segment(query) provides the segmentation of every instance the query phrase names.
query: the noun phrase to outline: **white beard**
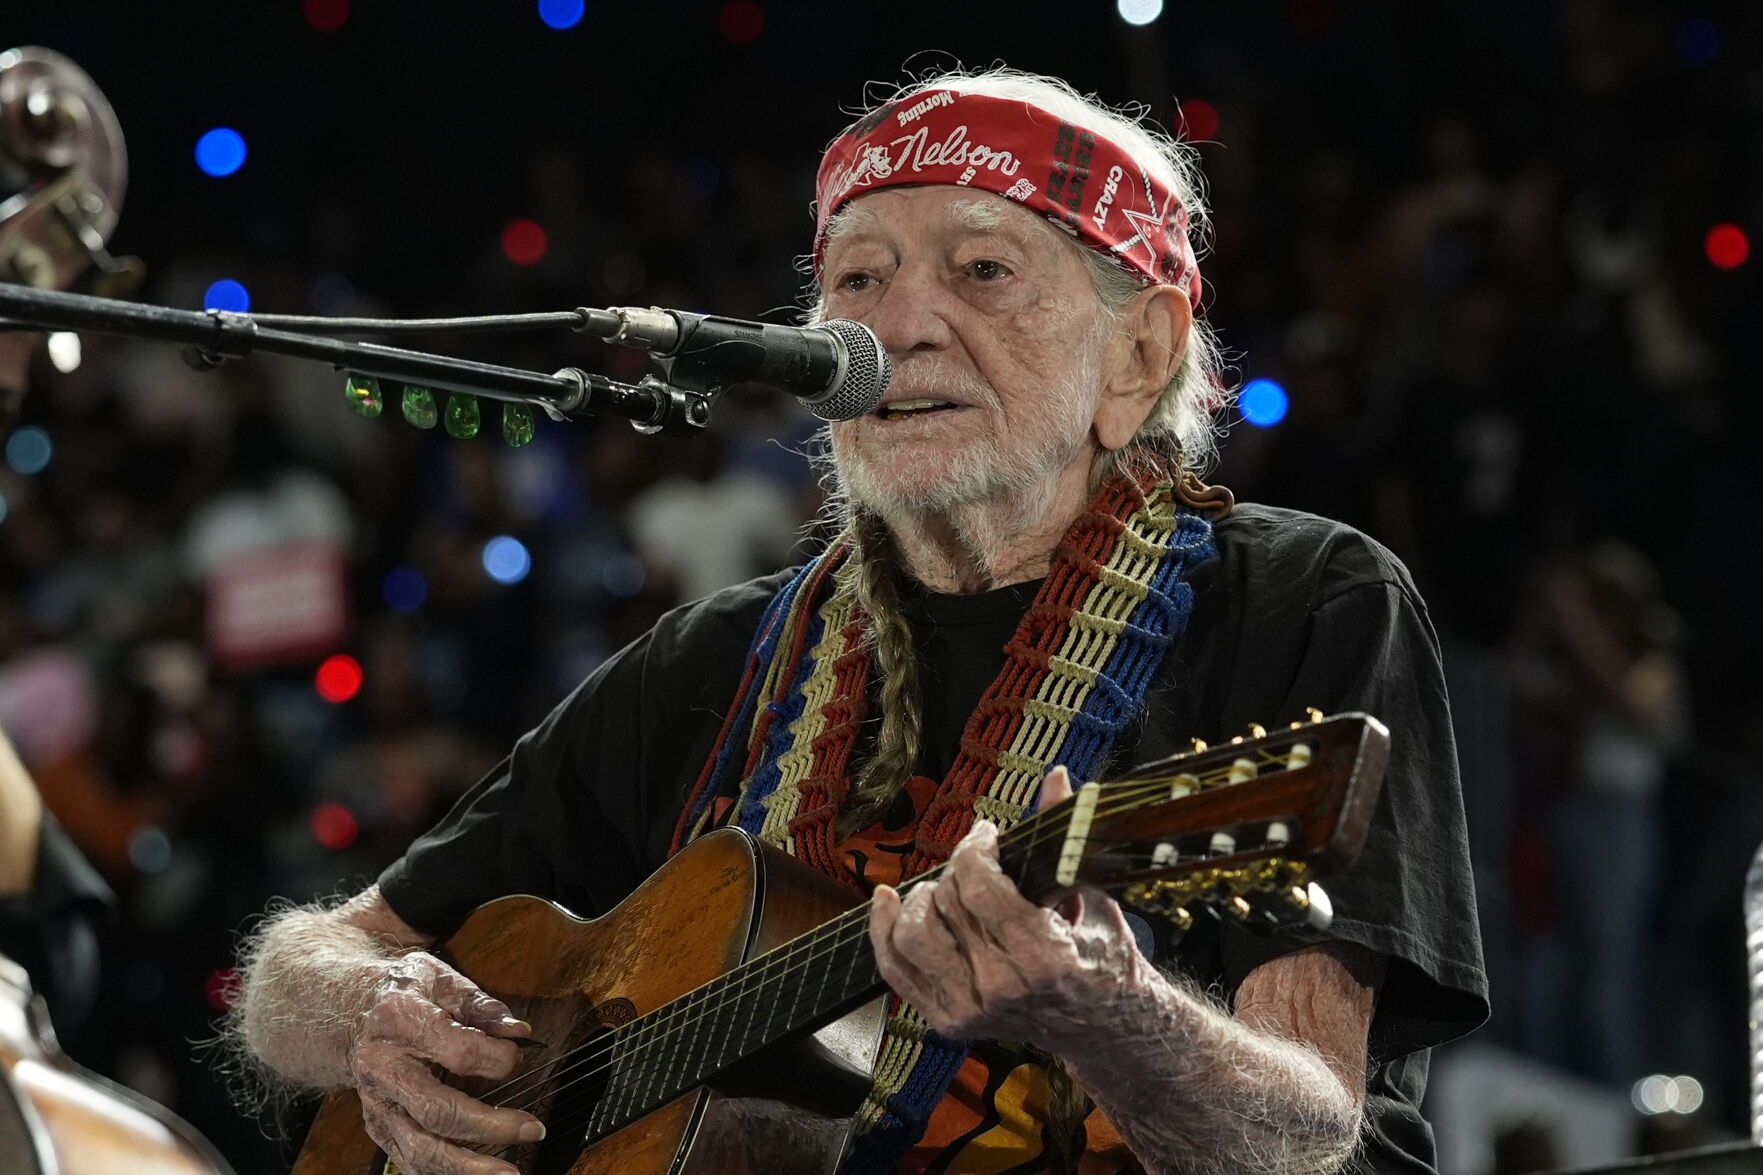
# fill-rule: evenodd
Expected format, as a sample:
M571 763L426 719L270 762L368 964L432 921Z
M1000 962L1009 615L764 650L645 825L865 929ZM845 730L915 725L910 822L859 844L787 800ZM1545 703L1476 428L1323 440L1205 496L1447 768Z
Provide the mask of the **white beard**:
M929 452L902 461L896 452L883 470L873 467L860 447L835 427L832 432L833 467L847 522L857 510L874 513L885 522L922 579L926 574L971 586L992 582L1020 565L1022 553L1011 546L1041 527L1059 496L1061 476L1090 443L1091 428L1101 388L1102 356L1114 321L1104 315L1095 322L1066 371L1048 376L1039 388L1026 389L1001 440L974 443L956 454ZM997 393L973 372L938 373L934 368L912 372L918 383L995 414ZM936 538L939 533L957 546L953 552Z
M1087 444L1100 388L1102 344L1112 323L1102 317L1086 337L1067 371L1046 378L1041 390L1031 390L1015 408L1004 441L970 445L953 455L930 453L905 461L895 458L884 471L874 467L860 448L836 427L832 430L832 452L840 491L852 506L873 511L891 522L909 515L952 515L980 505L998 508L1018 520L1035 521L1045 512L1060 474ZM997 416L998 394L975 373L967 371L941 373L935 367L914 369L915 380L953 400ZM940 358L918 361L940 366Z

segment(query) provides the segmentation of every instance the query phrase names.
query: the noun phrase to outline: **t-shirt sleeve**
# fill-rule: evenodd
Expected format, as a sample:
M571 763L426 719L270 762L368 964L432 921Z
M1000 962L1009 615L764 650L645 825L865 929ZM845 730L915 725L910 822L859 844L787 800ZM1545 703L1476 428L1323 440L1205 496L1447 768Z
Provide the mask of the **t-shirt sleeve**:
M1260 938L1231 925L1222 936L1223 980L1232 991L1255 966L1311 942L1333 940L1360 944L1389 958L1370 1041L1374 1059L1387 1059L1456 1038L1487 1018L1487 995L1454 742L1436 637L1405 575L1391 559L1391 573L1325 583L1303 627L1302 649L1279 713L1282 720L1315 705L1334 713L1364 711L1381 719L1391 729L1390 757L1363 851L1352 865L1322 882L1333 904L1334 921L1327 931L1291 930Z

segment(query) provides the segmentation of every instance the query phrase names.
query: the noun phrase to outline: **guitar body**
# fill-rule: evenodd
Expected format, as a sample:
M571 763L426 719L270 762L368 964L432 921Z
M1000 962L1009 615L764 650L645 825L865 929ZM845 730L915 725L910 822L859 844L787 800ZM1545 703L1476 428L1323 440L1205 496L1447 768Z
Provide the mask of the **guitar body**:
M181 1119L134 1092L76 1065L56 1045L42 1002L34 998L24 969L0 954L0 1155L8 1175L105 1175L123 1171L135 1175L231 1175L231 1169L209 1143Z
M550 902L524 895L498 899L479 908L436 952L533 1025L533 1039L546 1045L524 1050L516 1076L534 1074L533 1086L567 1052L584 1041L661 1007L742 963L813 929L857 904L856 896L823 875L737 830L721 830L694 841L606 916L583 921ZM513 1148L505 1156L526 1175L688 1175L745 1170L831 1172L842 1152L847 1124L869 1082L868 1068L882 1024L879 1000L814 1035L743 1063L715 1088L697 1088L583 1149L586 1116L596 1092L593 1082L548 1079L537 1093L509 1102L534 1110L548 1125L545 1143ZM329 1094L301 1152L293 1175L387 1175L386 1159L364 1130L357 1094L348 1090ZM497 1082L461 1078L459 1088L494 1102ZM762 1152L772 1134L787 1142L788 1161ZM819 1139L818 1154L803 1143Z

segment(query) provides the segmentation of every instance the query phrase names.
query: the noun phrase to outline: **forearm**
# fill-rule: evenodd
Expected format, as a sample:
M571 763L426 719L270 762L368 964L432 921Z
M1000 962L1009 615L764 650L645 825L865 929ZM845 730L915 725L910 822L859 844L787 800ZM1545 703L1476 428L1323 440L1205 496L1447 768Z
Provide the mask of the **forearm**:
M240 1045L261 1065L290 1084L310 1088L326 1089L355 1084L349 1056L356 1030L380 987L395 974L402 953L386 939L336 917L334 912L298 907L271 916L256 933L241 959L241 995L230 1017Z
M0 732L0 898L29 893L36 885L35 868L43 816L41 800L33 782L6 736Z
M1118 905L1096 893L1048 910L1025 900L998 866L996 827L981 820L956 849L943 876L901 894L881 885L872 899L870 934L878 968L893 990L920 1010L934 1029L948 1036L1023 1040L1059 1055L1150 1172L1208 1175L1309 1175L1337 1170L1356 1146L1366 1080L1369 1029L1384 967L1382 956L1344 943L1314 944L1274 958L1252 969L1237 987L1234 1015L1175 985L1142 955ZM1070 792L1063 768L1049 774L1043 795L1058 803Z
M1066 1055L1068 1067L1152 1175L1181 1171L1187 1175L1292 1175L1337 1171L1356 1148L1363 1098L1312 1048L1257 1029L1147 967L1120 991L1119 1005L1102 1021L1112 1027L1106 1047L1076 1047Z

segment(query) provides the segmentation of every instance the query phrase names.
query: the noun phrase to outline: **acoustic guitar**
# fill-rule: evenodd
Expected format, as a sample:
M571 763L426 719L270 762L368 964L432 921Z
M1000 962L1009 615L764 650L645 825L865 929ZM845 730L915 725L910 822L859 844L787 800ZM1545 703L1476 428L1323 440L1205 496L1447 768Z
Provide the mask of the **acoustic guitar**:
M482 905L436 952L534 1026L515 1074L501 1082L462 1078L458 1087L489 1103L527 1108L547 1123L546 1140L497 1151L526 1175L666 1175L747 1170L752 1132L808 1119L821 1149L794 1147L803 1171L833 1171L841 1156L852 1115L866 1091L886 993L867 935L869 908L836 882L737 829L699 837L603 918L582 921L549 901L515 895ZM1108 783L1086 783L1071 799L1016 824L1000 841L1000 864L1025 895L1048 905L1077 888L1092 887L1168 919L1181 931L1211 913L1255 927L1299 920L1326 926L1328 901L1313 879L1352 861L1363 843L1387 757L1388 731L1363 713L1324 718L1312 710L1313 720L1175 756ZM397 1169L366 1135L354 1090L329 1094L297 1160L294 1175L393 1175ZM781 1104L806 1111L793 1117L755 1108Z

